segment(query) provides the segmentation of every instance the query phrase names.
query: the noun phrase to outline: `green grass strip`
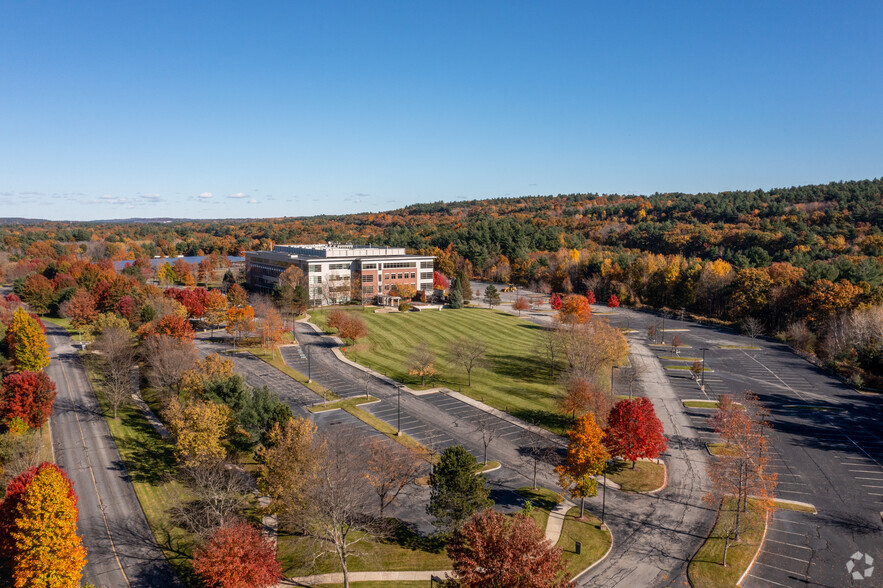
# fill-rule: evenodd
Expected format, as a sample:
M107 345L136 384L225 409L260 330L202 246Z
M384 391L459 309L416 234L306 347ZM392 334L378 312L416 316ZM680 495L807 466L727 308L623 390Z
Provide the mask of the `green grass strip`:
M753 508L754 502L749 499L749 510L741 515L739 542L730 542L727 555L727 567L722 566L725 539L724 538L725 529L735 516L733 500L727 500L719 512L716 523L708 538L690 562L688 569L690 584L695 588L721 588L734 586L750 564L760 546L766 524L765 515Z
M379 400L373 396L365 397L361 397L348 398L331 402L326 404L318 404L307 407L308 410L313 413L320 413L330 410L341 409L346 410L347 408L369 403L378 402Z

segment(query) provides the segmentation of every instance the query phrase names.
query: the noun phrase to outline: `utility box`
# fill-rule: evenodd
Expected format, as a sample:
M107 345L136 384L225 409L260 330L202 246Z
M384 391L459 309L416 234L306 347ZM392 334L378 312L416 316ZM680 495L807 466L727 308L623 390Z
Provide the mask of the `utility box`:
M577 541L575 543L575 553L576 555L580 555L581 553L581 542Z

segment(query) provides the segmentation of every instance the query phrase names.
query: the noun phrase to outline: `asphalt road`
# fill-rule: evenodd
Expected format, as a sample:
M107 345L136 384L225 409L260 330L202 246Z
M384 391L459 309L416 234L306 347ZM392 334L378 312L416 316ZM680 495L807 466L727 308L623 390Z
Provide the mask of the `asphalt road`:
M51 420L55 461L68 473L78 497L79 516L78 527L87 550L87 563L84 570L84 580L103 588L180 586L177 577L157 544L145 517L81 362L65 330L47 323L47 337L51 347L51 362L46 371L57 387L57 395Z
M686 563L704 539L713 521L714 513L702 501L702 474L707 454L695 438L662 369L650 351L638 344L634 361L652 364L642 374L641 386L649 390L672 441L665 459L671 473L667 487L655 495L641 495L610 490L606 499L606 518L616 538L614 549L609 558L580 581L580 585L629 586L686 585ZM366 383L369 393L381 401L362 407L393 427L401 426L401 430L437 452L458 443L481 459L484 449L480 422L495 430L494 438L488 446L488 458L502 463L504 467L487 475L497 507L507 512L520 508L523 503L512 490L531 484L532 463L523 456L530 436L524 429L443 393L415 395L400 392L399 388L338 360L331 350L334 343L303 324L298 324L297 338L309 351L294 347L282 348L287 363L342 396L364 395ZM243 356L235 356L236 370L245 374L251 385L267 385L296 409L321 400L317 395L269 366ZM425 490L418 490L397 505L395 513L417 530L428 532L433 530L423 510L427 500ZM348 414L336 412L310 416L324 429L335 425L364 430L365 439L375 434ZM538 482L544 486L557 489L557 478L549 462L539 468ZM600 515L602 495L587 501L587 508ZM203 343L204 353L210 349Z

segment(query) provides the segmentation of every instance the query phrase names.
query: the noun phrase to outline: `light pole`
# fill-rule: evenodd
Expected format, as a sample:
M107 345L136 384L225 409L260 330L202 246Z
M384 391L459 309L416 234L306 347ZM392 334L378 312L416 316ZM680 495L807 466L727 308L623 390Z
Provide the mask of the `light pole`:
M704 392L705 388L704 382L705 368L705 353L707 349L708 348L701 348L702 354L702 361L701 365L702 369L701 374L701 383L700 385L703 392Z
M663 344L665 343L665 314L663 311L662 319L661 340L660 342Z
M308 383L311 383L311 348L309 345L305 345L307 349L308 369Z

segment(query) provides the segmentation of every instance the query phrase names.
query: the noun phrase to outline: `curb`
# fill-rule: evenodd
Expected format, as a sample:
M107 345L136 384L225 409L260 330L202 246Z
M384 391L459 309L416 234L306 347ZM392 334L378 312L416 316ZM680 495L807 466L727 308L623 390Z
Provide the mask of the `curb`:
M654 494L663 490L666 488L668 480L668 474L667 476L668 469L664 462L660 460L660 462L664 468L664 479L662 484L659 488L652 490L643 492L640 494Z
M764 532L756 552L754 556L745 571L736 583L737 587L741 586L743 582L748 575L759 556L762 551L769 528L769 520L770 516L768 511L765 520L765 525Z

